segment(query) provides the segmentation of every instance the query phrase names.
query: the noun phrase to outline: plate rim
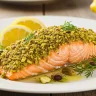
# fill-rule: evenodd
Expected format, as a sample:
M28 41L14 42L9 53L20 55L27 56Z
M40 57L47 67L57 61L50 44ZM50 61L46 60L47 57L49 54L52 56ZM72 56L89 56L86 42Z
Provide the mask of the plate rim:
M61 90L61 91L60 90L56 90L56 91L55 90L53 91L53 90L49 90L49 91L47 90L47 91L44 91L44 90L41 91L41 90L37 91L35 89L33 92L32 90L20 90L16 88L16 89L13 89L13 88L6 88L6 87L0 88L0 90L10 91L9 92L19 92L19 93L38 93L39 94L40 93L46 94L46 93L74 93L74 92L85 92L86 91L96 90L96 82L95 81L96 81L96 78L89 79L93 81L91 84L90 89L87 86L86 89L84 89L86 87L81 85L83 85L85 84L85 85L88 85L88 84L90 85L89 83L89 80L84 80L79 82L79 81L76 81L76 82L64 83L64 84L67 84L69 86L69 84L75 85L75 89L77 85L80 85L80 86L78 86L79 87L82 86L81 88L78 88L74 90L73 88L74 88L73 86L72 90L69 89L67 91ZM6 83L10 84L10 83L18 84L21 85L24 84L24 83L21 82L16 82L16 81L9 81L7 80L8 82L6 82ZM45 85L42 88L45 88L47 84L38 84L42 86L42 85ZM59 87L61 86L61 82L60 85L58 83ZM56 84L54 88L56 88L56 86L58 87ZM48 84L52 86L53 84ZM25 83L26 86L28 83ZM94 80L92 80L92 79L94 79ZM47 87L49 87L48 85ZM27 87L25 86L25 87ZM1 81L1 80L0 80ZM5 82L4 83L5 83ZM30 84L30 83L29 83ZM47 89L48 89L48 88Z

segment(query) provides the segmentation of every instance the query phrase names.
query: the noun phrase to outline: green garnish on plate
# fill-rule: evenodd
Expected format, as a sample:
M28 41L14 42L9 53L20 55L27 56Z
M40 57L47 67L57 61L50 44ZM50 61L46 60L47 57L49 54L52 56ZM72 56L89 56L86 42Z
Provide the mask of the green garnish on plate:
M24 39L27 44L32 38L33 38L34 34L35 33L31 33Z
M70 67L72 67L79 75L84 74L87 78L91 76L92 76L92 75L94 71L95 69L96 71L96 56L94 56L90 59L88 59L78 63L74 63L72 66L72 63Z
M66 31L74 31L78 28L69 22L65 21L64 25L62 27L63 30Z

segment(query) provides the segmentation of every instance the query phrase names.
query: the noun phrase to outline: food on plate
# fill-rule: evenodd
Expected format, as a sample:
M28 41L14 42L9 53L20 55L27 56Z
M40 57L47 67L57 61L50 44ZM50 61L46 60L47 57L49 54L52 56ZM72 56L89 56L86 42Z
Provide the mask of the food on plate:
M84 78L83 77L83 76L75 74L68 75L66 74L68 74L67 71L68 70L69 72L69 69L67 67L63 67L55 70L54 70L50 72L45 73L38 75L26 78L27 79L22 79L18 81L23 82L37 82L45 84L48 83L61 82L66 82L64 83L70 82L74 81L72 82L77 81L78 81ZM45 82L44 83L39 79L46 76L46 77L51 79L50 81L48 78L49 82L47 80L43 80L48 82ZM65 73L61 71L63 70L63 68L67 70L66 71ZM74 70L71 68L70 68L70 70ZM54 79L54 77L55 77L55 78Z
M51 82L51 78L47 76L41 76L40 79L41 83L43 83L43 84Z
M15 42L18 40L20 40L27 36L28 34L32 32L32 30L31 30L25 26L19 25L15 25L13 26L9 26L2 31L0 37L1 37L0 40L1 45L3 45L3 47L6 47Z
M38 29L45 28L45 25L39 20L35 18L29 17L23 17L21 18L16 19L18 20L12 21L14 22L10 25L23 25L29 28L33 31Z
M93 0L92 4L90 5L90 9L94 12L96 13L96 0Z
M75 26L69 22L65 22L64 25L56 26L50 26L50 27L37 30L35 30L32 34L32 32L25 38L21 40L17 41L4 49L3 50L1 53L0 58L0 72L2 76L11 80L16 80L25 78L31 76L36 76L40 74L46 74L42 77L43 76L39 77L39 78L42 83L47 83L52 81L66 81L66 78L69 76L77 76L75 75L80 74L84 73L86 77L87 77L91 76L93 72L96 68L95 63L96 65L96 33L92 30L91 29L79 28ZM60 70L59 72L55 74L55 73L50 76L45 75L49 72L57 70L57 69L61 69Z
M23 17L21 18L20 18L14 21L11 25L6 28L1 32L0 37L1 45L3 45L3 47L6 47L18 40L20 40L27 36L30 32L34 32L33 31L38 29L45 28L45 26L42 22L35 18L29 17Z
M76 75L76 71L73 70L73 67L72 69L69 65L68 67L64 67L62 70L62 73L69 76L73 76ZM73 65L72 64L72 66L73 66Z

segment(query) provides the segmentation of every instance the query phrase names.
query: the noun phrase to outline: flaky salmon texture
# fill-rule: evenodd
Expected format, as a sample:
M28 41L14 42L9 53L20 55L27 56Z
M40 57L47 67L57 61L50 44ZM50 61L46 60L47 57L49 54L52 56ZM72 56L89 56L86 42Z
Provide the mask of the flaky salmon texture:
M17 43L15 43L9 46L9 45L7 49L5 48L4 51L1 54L1 69L0 71L2 75L4 73L6 77L7 78L11 80L18 80L19 79L25 78L29 76L34 76L34 75L37 75L41 73L46 73L46 72L49 72L56 69L63 67L65 65L69 63L72 63L73 64L74 63L82 61L82 60L88 59L88 58L91 58L91 56L96 56L96 45L95 45L95 40L96 40L95 36L96 37L95 34L93 31L89 29L89 30L86 30L87 29L81 28L82 29L78 28L76 30L64 30L61 28L61 26L58 27L58 26L49 27L45 29L39 30L38 31L35 31L34 35L35 34L36 35L32 37L30 41L28 41L29 43L26 44L24 43L24 46L22 45L25 48L27 46L26 50L25 50L26 52L24 53L24 49L21 49L21 51L22 51L20 54L19 53L17 55L14 53L16 51L17 52L18 50L20 50L20 48L17 48L17 49L15 48L16 47L16 44L18 45ZM21 66L24 63L25 65L21 68L19 70L16 69L16 71L13 71L11 70L13 66L13 63L16 61L17 63L14 64L14 67L16 65L17 66L18 64L17 63L19 62L19 66ZM14 55L18 56L16 58L19 56L20 60L19 59L14 59L14 62L12 63L12 66L11 66L11 63L13 59L12 60L9 59L12 54L12 57L11 58L15 58ZM33 53L31 53L31 51L30 51L32 47L34 47L34 46L31 45L34 43L36 46L35 47L34 50L32 51ZM40 59L37 60L40 61L36 64L36 61L35 58L36 56L39 57ZM36 42L35 43L33 42L35 40L36 41L39 38L39 41L37 43ZM40 41L42 41L42 40L44 41L43 43L43 46L44 48L41 47L42 46L42 42L40 43ZM25 56L25 54L29 55L28 54L30 54L30 56L28 57L28 56ZM43 50L47 55L45 55L43 54ZM39 46L41 50L38 49ZM25 64L28 61L28 64ZM23 52L24 54L22 55L22 52ZM21 60L22 63L19 62ZM49 42L49 45L48 45L48 42ZM54 46L51 46L51 44ZM15 47L12 46L15 45ZM54 45L56 45L55 48ZM51 49L48 49L50 47ZM39 55L36 55L38 53ZM36 54L33 56L33 54ZM36 50L38 49L39 51ZM28 54L26 53L29 52ZM25 40L23 42L25 42ZM60 42L59 40L61 40ZM41 56L43 54L43 56ZM25 56L25 58L23 58ZM32 63L30 61L32 61ZM23 60L23 62L22 61Z

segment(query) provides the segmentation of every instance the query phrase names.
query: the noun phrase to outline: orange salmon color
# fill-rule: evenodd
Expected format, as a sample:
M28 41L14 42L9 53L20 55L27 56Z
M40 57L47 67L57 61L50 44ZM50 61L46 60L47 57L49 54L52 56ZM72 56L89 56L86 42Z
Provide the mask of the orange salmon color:
M51 51L49 55L44 60L40 60L39 63L39 65L33 64L29 65L21 70L20 71L11 73L12 72L6 72L6 77L11 80L16 80L28 77L28 76L32 76L37 75L41 73L45 73L62 67L69 62L70 63L74 63L82 61L82 60L90 58L90 56L95 55L96 55L96 46L92 43L84 43L80 41L76 42L74 42L70 44L65 44L61 45L57 51L55 52L56 51ZM4 71L0 71L1 73Z

